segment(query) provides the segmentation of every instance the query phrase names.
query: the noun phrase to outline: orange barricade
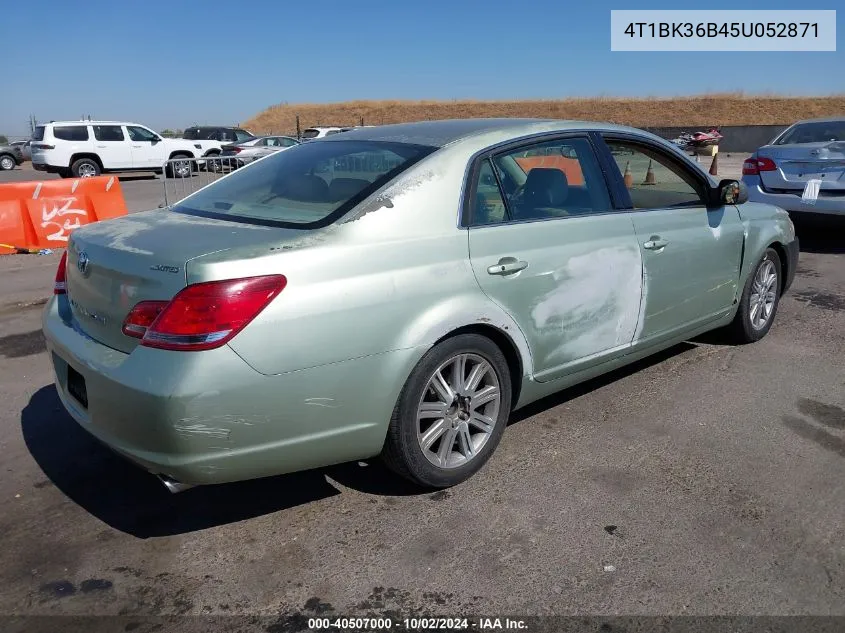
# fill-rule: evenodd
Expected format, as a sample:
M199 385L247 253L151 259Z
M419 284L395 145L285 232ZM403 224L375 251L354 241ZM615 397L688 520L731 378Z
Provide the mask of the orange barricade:
M69 233L74 229L89 223L124 215L128 212L117 176L98 176L100 177L0 184L0 255L13 253L21 249L66 247Z
M535 167L559 169L567 176L567 180L570 185L584 185L584 180L579 160L562 156L549 155L545 156L537 156L521 157L514 159L526 173Z

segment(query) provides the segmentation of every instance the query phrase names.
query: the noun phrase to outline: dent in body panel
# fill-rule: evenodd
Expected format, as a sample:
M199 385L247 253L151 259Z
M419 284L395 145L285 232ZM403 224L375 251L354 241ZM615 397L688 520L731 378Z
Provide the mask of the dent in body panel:
M548 367L578 360L596 353L630 344L641 332L645 305L644 281L641 250L637 247L604 248L568 259L564 267L547 273L554 279L554 288L540 298L530 311L534 327L539 331L557 333L560 343L545 354L542 365Z

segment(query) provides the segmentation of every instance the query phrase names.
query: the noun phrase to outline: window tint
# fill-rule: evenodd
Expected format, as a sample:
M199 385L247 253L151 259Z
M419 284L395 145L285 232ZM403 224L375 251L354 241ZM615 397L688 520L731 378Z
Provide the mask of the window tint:
M776 142L777 145L828 142L845 140L845 121L823 121L817 122L799 124L786 131Z
M36 126L34 131L32 135L32 141L43 141L44 137L44 130L45 130L44 126Z
M233 219L253 220L302 226L319 225L336 212L342 213L363 196L383 185L400 172L431 152L434 148L405 144L362 141L339 141L330 143L306 143L290 151L270 153L269 157L243 170L239 170L188 197L172 208L178 212Z
M504 222L510 220L490 159L485 159L481 165L476 186L472 224L477 225L486 225Z
M145 128L137 126L126 126L131 140L137 142L158 140L158 136Z
M604 177L589 142L584 137L543 143L496 156L492 161L503 190L508 212L512 220L523 220L575 216L611 211L611 205ZM499 217L497 211L492 217ZM484 184L479 181L479 189Z
M188 140L199 140L199 128L188 128L183 132L182 138Z
M124 135L121 126L117 125L95 125L93 127L95 139L99 141L124 141Z
M279 139L279 144L283 147L290 147L298 144L296 140L290 138L284 137L283 137Z
M86 141L89 139L89 135L87 126L58 126L53 129L54 137L61 140L74 141Z
M234 130L234 134L238 142L245 141L254 138L252 134L240 129Z
M634 209L652 209L691 206L702 206L706 204L699 191L699 186L694 175L669 157L655 150L634 144L609 140L607 142L623 180L628 175L626 183Z
M319 130L313 129L306 129L302 134L302 138L308 139L315 138L319 135Z

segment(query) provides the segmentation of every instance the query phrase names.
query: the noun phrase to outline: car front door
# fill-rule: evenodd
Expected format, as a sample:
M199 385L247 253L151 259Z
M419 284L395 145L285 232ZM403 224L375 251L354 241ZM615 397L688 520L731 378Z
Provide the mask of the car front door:
M105 169L128 169L133 167L132 151L130 142L121 125L93 125L94 141L94 147Z
M708 207L708 180L702 172L658 144L644 139L605 134L604 138L615 169L611 169L620 191L626 193L644 264L644 319L637 342L644 345L677 335L721 316L731 309L737 294L744 236L744 230L737 208L733 205Z
M513 317L525 336L531 352L535 379L544 383L625 353L636 335L640 311L642 279L641 254L629 212L615 209L590 139L585 134L520 145L480 157L473 167L463 223L467 224L471 265L483 292Z
M127 126L127 132L131 142L132 156L133 163L136 168L150 168L161 169L164 163L168 159L166 145L156 133L142 126Z

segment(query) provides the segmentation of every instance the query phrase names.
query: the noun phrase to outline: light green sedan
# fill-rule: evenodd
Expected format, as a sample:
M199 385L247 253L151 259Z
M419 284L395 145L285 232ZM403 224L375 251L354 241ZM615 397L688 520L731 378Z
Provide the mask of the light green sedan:
M747 202L745 187L735 181L716 182L670 144L642 131L607 124L525 119L480 119L424 122L357 129L276 153L226 176L170 207L93 224L74 231L56 277L55 293L42 317L60 399L79 424L103 443L161 478L170 490L248 479L380 456L398 473L426 487L448 487L473 476L493 454L514 409L710 330L722 327L739 342L755 342L767 333L798 265L798 244L788 215L778 207Z

